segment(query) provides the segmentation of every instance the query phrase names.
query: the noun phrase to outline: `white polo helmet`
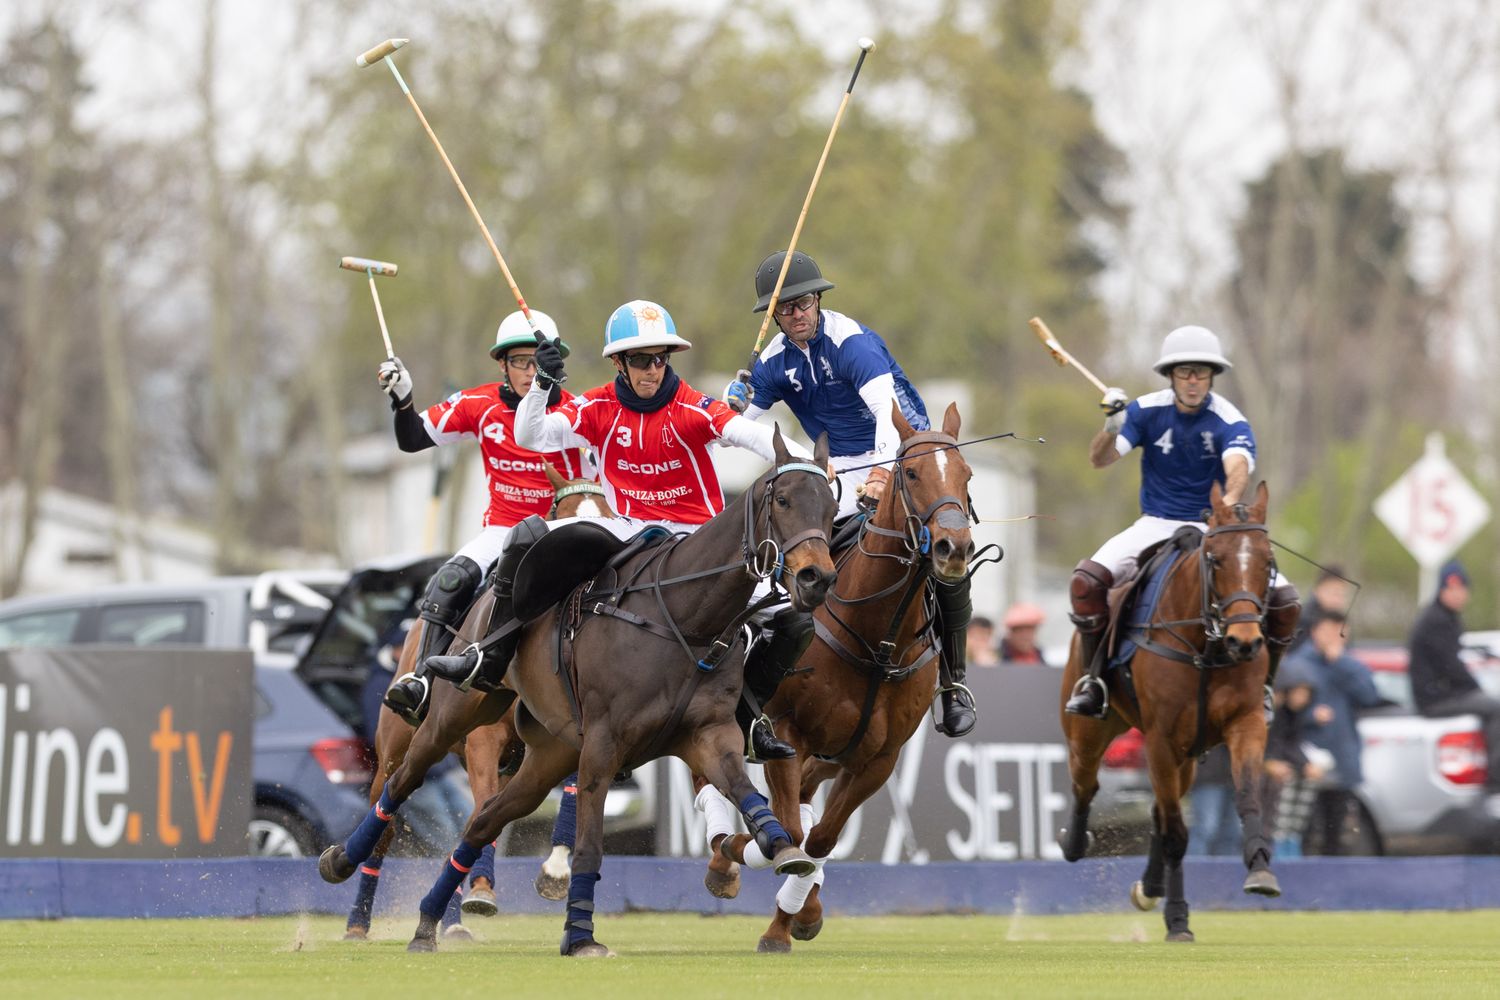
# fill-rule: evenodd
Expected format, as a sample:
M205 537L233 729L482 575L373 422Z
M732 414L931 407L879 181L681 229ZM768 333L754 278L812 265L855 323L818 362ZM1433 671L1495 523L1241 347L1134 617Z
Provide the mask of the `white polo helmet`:
M1161 358L1152 366L1156 372L1167 376L1173 367L1180 364L1207 364L1214 367L1216 375L1232 368L1232 364L1224 357L1217 336L1207 328L1199 326L1184 326L1171 331L1163 340Z
M666 346L678 351L692 348L690 342L678 336L671 316L663 307L653 301L633 300L618 307L611 315L606 325L603 356L608 357L620 352L644 348Z
M515 347L535 346L536 342L532 327L523 313L518 310L506 316L498 327L495 344L490 350L491 357L498 360L505 351ZM557 346L561 355L566 358L570 352L568 346L561 341L558 329L552 318L539 310L532 309L530 313L538 331Z

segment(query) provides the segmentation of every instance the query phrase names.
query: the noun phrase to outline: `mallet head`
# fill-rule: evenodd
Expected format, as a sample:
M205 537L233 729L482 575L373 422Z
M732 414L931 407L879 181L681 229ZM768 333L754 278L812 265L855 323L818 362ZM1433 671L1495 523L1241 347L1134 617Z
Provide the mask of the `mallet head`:
M363 273L367 272L383 276L397 276L398 266L393 263L360 257L346 256L341 258L340 264L341 268Z
M861 51L868 52L874 49L876 45L875 40L867 36L863 36L858 39L857 43Z
M364 67L377 62L389 55L401 47L408 43L409 39L403 38L392 38L384 41L361 54L356 59L357 66Z

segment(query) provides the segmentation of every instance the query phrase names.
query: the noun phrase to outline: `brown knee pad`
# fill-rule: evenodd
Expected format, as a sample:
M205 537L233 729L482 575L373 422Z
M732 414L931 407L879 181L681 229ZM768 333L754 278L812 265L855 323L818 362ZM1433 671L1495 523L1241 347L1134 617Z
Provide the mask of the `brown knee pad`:
M1109 588L1114 582L1113 574L1108 568L1090 559L1084 559L1076 567L1070 581L1070 593L1072 608L1070 618L1081 632L1100 632L1106 625L1108 617L1107 597Z
M1291 642L1295 634L1300 617L1301 608L1299 596L1295 587L1289 583L1273 589L1268 597L1264 630L1267 642L1283 648Z

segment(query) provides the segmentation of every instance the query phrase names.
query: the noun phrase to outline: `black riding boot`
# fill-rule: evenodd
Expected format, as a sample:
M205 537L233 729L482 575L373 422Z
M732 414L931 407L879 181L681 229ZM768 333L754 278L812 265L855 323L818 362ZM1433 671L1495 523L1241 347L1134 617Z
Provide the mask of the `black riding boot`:
M1069 618L1077 627L1080 644L1080 661L1084 671L1065 705L1065 712L1091 718L1102 719L1108 714L1108 687L1100 677L1102 662L1099 649L1106 628L1108 616L1107 593L1114 581L1112 571L1091 560L1084 560L1075 569L1070 585L1073 610Z
M535 542L547 533L546 522L533 514L517 524L513 529L497 564L494 583L495 601L485 633L489 634L499 627L513 625L510 631L482 654L472 647L461 654L450 656L435 656L428 659L427 667L434 675L465 687L479 678L492 687L502 679L519 644L521 634L520 623L514 621L514 579L523 558Z
M1295 636L1300 619L1301 604L1295 585L1288 583L1274 589L1268 597L1264 630L1268 659L1268 671L1263 694L1263 704L1267 726L1271 724L1274 714L1273 692L1274 682L1280 662Z
M934 580L933 586L941 632L941 647L939 682L939 695L943 717L935 726L940 733L955 738L965 735L973 729L977 721L977 710L972 692L965 686L967 629L972 617L970 581L966 578L958 583L949 584Z
M424 625L422 646L417 657L414 671L404 675L389 687L384 699L386 706L414 726L420 724L429 690L425 661L431 655L446 649L452 638L451 627L459 622L470 605L483 577L482 569L467 556L456 556L441 566L429 581L423 597L418 604L419 616Z
M743 696L736 708L736 719L747 738L747 757L752 762L795 758L796 752L792 746L776 737L771 721L759 710L773 698L780 683L793 670L813 638L814 630L812 614L787 607L776 612L767 624L769 634L746 655Z

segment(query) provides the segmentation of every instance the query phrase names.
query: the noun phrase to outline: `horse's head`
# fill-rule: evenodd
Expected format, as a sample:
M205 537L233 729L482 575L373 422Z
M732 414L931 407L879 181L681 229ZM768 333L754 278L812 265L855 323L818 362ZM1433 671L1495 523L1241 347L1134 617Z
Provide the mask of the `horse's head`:
M1253 504L1225 504L1219 483L1211 488L1211 512L1201 554L1204 597L1204 612L1210 637L1218 636L1231 657L1240 663L1254 658L1264 646L1263 623L1266 609L1265 604L1276 569L1265 522L1268 503L1268 489L1263 482L1258 486Z
M765 523L765 531L756 537L747 537L747 544L757 547L753 557L765 567L767 553L779 553L781 569L780 580L798 610L806 611L821 605L837 576L829 549L829 538L837 505L827 477L828 447L826 435L819 435L812 463L797 460L787 449L777 427L772 435L777 465L757 481L752 499L752 524Z
M544 462L545 472L554 492L554 500L548 515L548 520L560 520L572 517L612 518L616 516L608 504L603 487L595 481L587 479L566 479L549 463Z
M968 484L973 472L956 447L961 418L955 404L950 404L945 412L941 431L915 432L893 402L893 419L901 440L889 486L877 512L877 520L906 533L909 545L931 558L933 576L948 583L963 578L975 549L970 530Z

